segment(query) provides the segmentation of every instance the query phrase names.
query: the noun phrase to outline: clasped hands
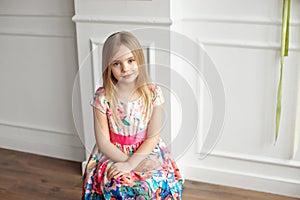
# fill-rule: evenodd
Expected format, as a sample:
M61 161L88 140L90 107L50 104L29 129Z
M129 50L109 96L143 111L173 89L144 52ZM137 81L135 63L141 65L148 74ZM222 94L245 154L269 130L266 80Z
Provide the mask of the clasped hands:
M107 173L107 179L110 180L113 178L117 178L117 177L130 172L132 171L139 172L144 172L152 170L157 169L160 167L160 163L159 162L152 159L146 158L143 161L138 164L135 168L128 162L117 162L111 165L108 170Z

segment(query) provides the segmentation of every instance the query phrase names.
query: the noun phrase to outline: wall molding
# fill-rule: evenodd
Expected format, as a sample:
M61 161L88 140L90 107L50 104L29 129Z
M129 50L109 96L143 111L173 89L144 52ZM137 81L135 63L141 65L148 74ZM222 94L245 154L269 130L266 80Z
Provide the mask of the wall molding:
M99 51L98 53L99 47L102 50L105 40L104 38L99 38L91 37L90 40L90 48L92 59L91 67L92 69L93 90L94 91L100 86L99 79L101 79L102 71L102 63L101 64L102 60L101 55L102 51Z
M200 165L183 165L184 176L186 179L203 182L234 187L241 188L245 189L271 193L293 197L300 197L300 193L299 189L300 185L300 181L297 180L280 178L268 175L258 175L258 174L242 172L211 167L208 167Z
M49 129L47 128L35 126L22 124L20 123L11 122L2 120L0 120L0 125L14 128L19 128L34 131L51 133L52 134L69 135L74 135L74 133L67 132L60 130Z
M300 185L300 181L298 180L286 178L281 178L268 175L261 175L253 173L247 172L242 172L234 170L223 169L215 167L210 167L195 165L186 165L185 167L189 168L202 169L214 171L224 173L236 175L243 176L247 176L256 178L263 179L280 182L283 183L290 183Z
M288 160L252 155L213 150L205 159L203 159L192 157L184 158L190 162L183 161L179 163L183 172L183 176L187 179L198 181L235 187L240 188L253 190L295 197L300 197L300 193L299 189L300 185L299 173L300 165L299 161Z
M0 148L12 149L14 150L27 152L57 158L75 161L80 161L80 162L84 160L84 147L81 142L78 135L72 134L51 134L47 131L36 129L27 128L25 127L0 125L0 129L2 133L0 136Z
M261 49L276 50L280 50L281 46L279 43L271 42L250 41L235 40L225 39L218 39L206 38L202 38L198 37L197 40L198 43L203 43L204 45L211 46L216 46L231 47L238 48L257 49ZM291 43L289 47L289 50L292 51L300 51L300 46L297 46L292 43Z
M181 167L183 170L183 174L186 179L223 185L271 193L296 197L300 197L300 190L299 192L300 182L299 174L300 166L300 161L267 157L268 156L251 155L247 154L213 150L210 154L203 159L199 155L197 159L195 156L184 159L190 162L182 162Z
M191 17L185 17L177 20L176 23L181 22L179 21L186 22L201 22L220 23L225 23L244 24L265 25L272 25L281 26L281 19L274 19L259 17L251 17L231 16L226 16L218 15L220 16L208 15L201 15L203 16ZM300 25L300 21L291 21L290 24L290 26L294 27Z
M34 13L29 13L27 9L25 13L21 9L19 13L12 13L8 10L5 11L0 9L0 23L2 27L0 31L0 35L25 36L37 37L60 38L75 38L75 24L71 21L73 14L71 13L68 15L57 13L38 13L41 11L31 11ZM11 20L11 23L6 22ZM26 24L26 26L23 25Z
M71 19L74 14L73 12L67 13L48 12L42 12L30 11L26 10L25 13L23 10L17 11L13 11L13 12L9 10L0 10L0 17L20 17L24 18L29 17L35 17L52 18L69 18Z
M21 31L13 30L15 31L7 30L3 30L3 28L0 32L0 35L15 36L19 36L34 37L38 37L55 38L75 38L75 35L61 34L52 34L54 33L49 34L45 33L41 31L42 32L32 31Z
M299 141L300 137L300 85L300 78L299 76L298 83L298 89L297 94L298 92L297 99L297 103L298 101L296 108L296 118L295 129L294 140L293 157L298 157L300 161L300 147L299 149L300 139ZM296 145L297 143L298 145L298 146Z
M238 160L243 161L247 161L264 164L269 164L273 165L290 167L295 168L299 168L300 171L300 161L284 159L273 158L264 156L251 155L242 153L238 153L221 151L214 150L208 155L210 156L223 158L230 159Z
M159 17L161 18L149 17L143 17L131 16L133 17L125 16L111 16L91 15L76 15L74 16L73 16L72 20L77 23L98 23L117 24L133 24L137 25L141 24L146 25L152 24L151 25L165 26L169 26L172 24L172 20L169 18L165 18Z

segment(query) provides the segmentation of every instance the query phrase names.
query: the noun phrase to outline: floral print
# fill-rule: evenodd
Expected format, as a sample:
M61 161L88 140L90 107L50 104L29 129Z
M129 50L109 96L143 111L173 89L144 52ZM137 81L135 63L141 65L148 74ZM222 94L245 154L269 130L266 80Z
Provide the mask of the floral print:
M154 149L147 157L158 163L160 167L154 169L150 171L140 172L132 171L117 178L107 180L107 169L114 163L110 159L103 154L95 145L87 164L83 177L82 196L82 200L100 200L104 199L115 200L120 199L124 200L135 199L145 200L150 199L155 199L159 200L168 199L182 199L182 188L183 180L175 161L171 158L170 153L162 139L160 138L158 143ZM90 104L107 115L108 119L111 138L115 138L111 142L118 148L129 156L135 152L143 142L144 136L147 130L147 123L142 121L144 113L142 112L144 107L142 97L133 101L127 102L120 101L117 110L117 118L121 120L122 124L115 123L109 108L109 104L105 97L105 91L103 87L99 87L91 100ZM164 103L164 98L160 87L155 85L152 89L155 91L155 96L153 97L151 110L155 106Z

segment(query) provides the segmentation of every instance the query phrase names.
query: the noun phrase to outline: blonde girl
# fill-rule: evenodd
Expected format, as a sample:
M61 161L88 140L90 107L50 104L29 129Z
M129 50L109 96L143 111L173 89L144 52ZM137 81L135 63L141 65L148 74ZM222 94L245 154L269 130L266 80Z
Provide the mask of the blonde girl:
M83 184L82 199L86 200L113 199L182 199L182 178L175 162L171 157L169 152L160 136L161 129L162 129L164 97L161 89L158 85L151 83L148 74L143 51L136 37L129 32L123 31L110 35L106 40L103 47L102 58L103 85L96 90L90 103L93 107L94 121L94 128L96 143L87 164L83 178Z

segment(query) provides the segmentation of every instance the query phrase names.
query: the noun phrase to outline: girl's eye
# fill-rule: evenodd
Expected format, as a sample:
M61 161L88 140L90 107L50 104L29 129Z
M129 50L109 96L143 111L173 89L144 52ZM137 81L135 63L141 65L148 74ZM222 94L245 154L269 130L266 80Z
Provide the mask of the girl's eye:
M116 62L111 65L115 66L119 66L119 64L120 63Z
M130 62L128 63L132 63L136 60L132 59L127 60Z

